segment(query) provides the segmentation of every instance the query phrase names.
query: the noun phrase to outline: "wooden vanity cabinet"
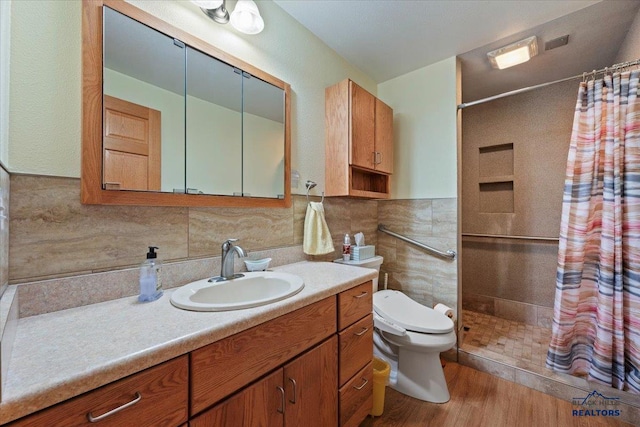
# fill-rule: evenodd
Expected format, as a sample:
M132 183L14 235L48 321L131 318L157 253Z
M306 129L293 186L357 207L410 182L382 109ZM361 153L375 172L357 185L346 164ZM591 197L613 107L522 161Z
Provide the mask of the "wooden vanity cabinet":
M337 336L332 337L291 361L284 366L193 419L190 423L190 427L208 427L212 426L229 427L240 427L267 426L271 427L314 426L337 426L338 409L336 404L338 391L337 382Z
M336 306L335 297L330 297L325 299L196 350L190 353L190 363L191 415L197 414L227 397L269 372L283 365L316 344L336 333Z
M325 177L326 183L325 196L350 196L374 198L389 198L389 178L393 171L393 110L388 106L352 81L348 79L325 89L325 148L326 152L325 169Z
M372 409L372 370L373 347L372 282L369 281L331 297L192 352L192 415L212 402L222 400L200 413L190 421L190 427L222 426L227 427L249 427L257 425L280 426L358 426ZM275 370L245 388L240 388L273 368ZM237 390L229 397L230 390Z
M358 426L371 411L373 403L373 370L372 366L373 350L372 282L370 281L338 294L339 362L339 426L344 427Z
M189 427L209 427L213 426L230 427L267 426L280 427L284 425L283 411L284 399L283 376L282 369L280 369L196 417L189 422Z
M94 425L88 419L102 417L99 425L118 426L122 425L184 427L187 421L190 427L223 426L227 427L272 426L357 426L372 409L372 281L362 284L218 341L166 362L15 421L7 426L71 426Z
M7 425L13 427L22 427L91 426L95 425L119 427L129 425L138 427L177 426L188 420L188 357L184 355L107 385L18 420ZM94 421L90 422L89 417L93 417Z

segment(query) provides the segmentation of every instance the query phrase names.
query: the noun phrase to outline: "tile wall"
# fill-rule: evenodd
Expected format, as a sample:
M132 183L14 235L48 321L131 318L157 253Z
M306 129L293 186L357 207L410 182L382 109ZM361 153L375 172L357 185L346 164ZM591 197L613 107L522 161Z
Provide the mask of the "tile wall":
M388 288L399 289L420 303L431 307L438 303L443 303L456 310L458 301L457 259L453 261L434 257L412 245L385 234L378 233L378 253L385 258L381 270L383 279L384 273L388 274ZM443 251L451 249L457 251L457 198L447 199L391 200L378 202L378 222L385 225L388 229Z
M9 212L9 200L10 180L8 172L0 165L0 401L2 398L2 393L11 355L12 346L16 331L18 316L18 306L15 286L8 286L8 258L9 222L8 218Z
M138 266L143 259L149 245L160 246L159 255L166 262L172 262L219 256L221 243L228 237L240 238L239 244L250 252L301 245L306 204L305 196L293 196L292 208L280 209L248 208L192 208L170 207L95 206L80 204L80 181L76 179L13 174L11 178L11 223L9 279L11 283L20 283ZM327 198L325 204L326 217L337 249L341 244L344 233L364 232L370 242L376 243L377 201ZM337 253L322 258L332 260Z
M9 214L10 180L9 174L0 164L0 297L2 296L7 287L9 279L9 272L8 268L9 258Z
M165 287L179 286L219 270L220 245L225 238L236 237L253 258L267 256L274 258L272 266L305 260L332 260L338 257L338 252L319 257L305 256L302 251L303 229L307 201L305 196L294 196L291 209L137 207L81 205L80 200L80 183L78 179L13 174L11 178L11 226L9 279L11 283L29 285L20 287L22 317L131 295L137 292L137 267L143 259L148 245L160 246L160 255L164 263L163 280ZM327 220L337 249L341 249L343 234L363 231L369 243L377 244L377 201L328 198L324 201ZM244 266L238 261L239 269Z
M464 309L479 313L490 315L531 325L547 328L551 328L553 320L553 307L544 306L504 299L468 292L462 292L462 305Z

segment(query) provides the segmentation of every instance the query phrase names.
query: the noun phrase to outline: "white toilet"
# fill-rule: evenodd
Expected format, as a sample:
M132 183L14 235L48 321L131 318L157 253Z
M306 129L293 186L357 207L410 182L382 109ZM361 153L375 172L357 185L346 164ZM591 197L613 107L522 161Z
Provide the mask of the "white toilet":
M400 392L418 399L435 403L443 403L448 401L450 397L440 360L439 354L452 348L456 342L456 338L453 321L443 314L418 303L399 291L393 290L385 290L377 291L378 280L374 279L373 288L374 324L375 328L374 341L374 354L391 364L390 386ZM351 261L335 260L340 263L379 270L384 258L380 256L360 261Z

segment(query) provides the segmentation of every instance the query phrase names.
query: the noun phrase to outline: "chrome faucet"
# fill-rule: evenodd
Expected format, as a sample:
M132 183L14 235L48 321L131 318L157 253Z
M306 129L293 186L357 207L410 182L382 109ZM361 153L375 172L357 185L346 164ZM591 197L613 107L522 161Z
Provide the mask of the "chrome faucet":
M227 239L222 245L221 270L219 281L230 280L244 276L243 274L239 274L234 273L234 252L240 257L243 258L247 256L245 250L240 247L233 244L233 243L238 241L238 239Z

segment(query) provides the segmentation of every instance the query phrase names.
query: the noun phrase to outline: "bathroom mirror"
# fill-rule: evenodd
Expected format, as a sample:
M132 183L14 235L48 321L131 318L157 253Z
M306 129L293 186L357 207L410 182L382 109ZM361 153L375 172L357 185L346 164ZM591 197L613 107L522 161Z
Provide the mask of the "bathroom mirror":
M290 202L290 85L258 69L233 57L121 0L83 1L83 110L82 203L175 206L238 206L289 207Z
M184 45L175 42L172 38L105 6L103 18L104 49L103 54L103 127L103 188L116 191L131 190L173 192L173 189L185 189L185 88L186 70Z

